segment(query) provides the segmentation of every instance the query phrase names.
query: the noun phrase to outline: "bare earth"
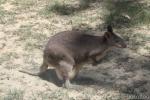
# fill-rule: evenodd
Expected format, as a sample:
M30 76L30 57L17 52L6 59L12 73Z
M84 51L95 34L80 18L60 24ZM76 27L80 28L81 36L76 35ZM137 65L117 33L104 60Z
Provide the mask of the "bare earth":
M20 69L26 69L38 71L39 66L42 62L42 56L44 47L49 37L55 34L60 31L69 30L80 27L89 28L97 33L98 35L103 33L106 29L97 29L97 27L104 23L103 18L105 9L103 0L98 6L97 3L91 3L90 7L86 9L76 12L72 15L60 15L54 12L49 11L48 8L56 1L62 2L76 6L79 4L78 0L0 0L0 100L125 100L129 99L138 95L142 99L150 99L150 33L150 29L149 25L145 25L137 26L130 28L116 29L115 32L119 33L125 40L129 48L123 49L114 49L103 59L99 65L95 66L90 65L86 64L79 74L77 78L72 83L80 85L84 88L72 90L74 89L70 89L68 90L61 87L53 71L53 69L49 69L45 74L40 77L33 76L29 75L19 72Z

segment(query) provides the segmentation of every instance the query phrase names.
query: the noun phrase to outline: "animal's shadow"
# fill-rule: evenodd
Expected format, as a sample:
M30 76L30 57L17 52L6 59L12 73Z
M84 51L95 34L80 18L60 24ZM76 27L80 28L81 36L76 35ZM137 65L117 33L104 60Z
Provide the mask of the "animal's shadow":
M61 86L62 86L63 81L61 81L58 79L54 69L48 69L48 70L40 75L40 78L44 80L46 80L55 84L56 85L60 87ZM86 77L79 74L79 75L72 80L71 79L71 83L73 83L74 85L74 83L78 85L94 85L95 83L99 83L97 81L91 78Z

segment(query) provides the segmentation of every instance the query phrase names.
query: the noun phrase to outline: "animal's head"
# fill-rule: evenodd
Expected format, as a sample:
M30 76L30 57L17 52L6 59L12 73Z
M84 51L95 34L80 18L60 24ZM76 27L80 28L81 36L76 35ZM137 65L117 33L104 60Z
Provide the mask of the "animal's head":
M114 33L112 28L109 24L109 26L107 26L107 32L105 32L104 37L107 42L110 46L113 46L121 48L126 48L126 45L123 39L119 36Z

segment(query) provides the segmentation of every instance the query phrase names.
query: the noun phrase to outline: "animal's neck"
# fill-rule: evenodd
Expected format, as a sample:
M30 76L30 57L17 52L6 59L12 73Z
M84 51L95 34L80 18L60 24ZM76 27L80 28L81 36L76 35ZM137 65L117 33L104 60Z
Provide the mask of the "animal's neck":
M108 43L107 39L103 36L99 37L102 38L100 40L100 44L103 48L104 52L106 50L108 50L113 47Z
M102 40L105 38L103 36L101 40L103 41L100 41L100 43L101 51L97 53L99 54L96 54L96 59L95 57L96 61L98 61L104 57L107 53L107 52L111 50L112 46L110 46L106 40Z

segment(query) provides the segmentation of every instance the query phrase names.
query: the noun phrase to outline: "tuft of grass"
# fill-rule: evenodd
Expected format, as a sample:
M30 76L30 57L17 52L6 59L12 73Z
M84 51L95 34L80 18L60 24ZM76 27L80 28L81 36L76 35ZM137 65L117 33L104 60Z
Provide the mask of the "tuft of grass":
M84 32L88 32L89 34L93 34L92 30L91 32L92 28L88 25L83 23L84 24L80 23L82 24L78 23L77 22L77 26L76 24L74 25L73 26L73 30L79 30Z
M57 90L55 91L50 91L52 92L44 91L36 91L36 93L34 92L32 92L32 96L29 98L32 100L71 100L68 94L68 91L64 90L66 91L62 90Z
M52 6L51 4L48 8L47 6L47 9L50 13L51 11L61 15L71 15L80 11L90 8L91 3L93 3L99 0L80 0L78 5L70 4L66 4L61 2L55 1L55 2Z
M3 4L8 1L6 0L0 0L0 4Z
M37 33L37 31L35 34L35 31L32 31L32 27L35 25L23 25L23 27L22 25L18 31L14 33L14 35L18 35L22 41L23 40L30 39L28 40L32 39L35 39L40 41L46 38L47 36L46 35L41 33Z
M15 33L14 31L14 35L16 35L20 37L20 40L25 40L33 37L31 37L32 33L31 30L32 26L31 25L27 25L25 26L21 26L20 29L18 29Z
M19 10L24 10L28 9L34 5L34 3L35 5L37 1L35 0L15 0L11 3L19 7Z
M80 6L79 4L80 9L86 9L91 6L90 5L90 4L96 2L96 0L80 0Z
M145 62L141 67L145 69L150 70L150 62Z
M14 23L14 18L15 16L14 17L15 13L10 12L6 11L1 7L0 8L0 24L9 24Z
M22 90L16 89L12 89L14 90L9 90L7 94L5 94L7 95L3 97L3 100L23 100L24 92Z
M137 50L139 47L139 46L143 45L141 46L144 46L146 42L150 40L150 37L149 36L138 33L134 34L133 33L130 37L130 42L133 47L130 48L133 49Z
M19 64L14 64L12 63L14 59L18 59L19 58L18 54L16 52L7 52L7 53L2 53L0 57L0 65L3 65L3 68L6 68L6 69L15 69L16 68L19 67ZM4 65L3 64L4 64Z
M61 15L69 15L74 13L75 12L75 8L67 4L63 4L58 2L55 2L54 5L53 5L49 8L47 9L50 11L55 12Z
M69 100L70 96L69 98L68 91L66 90L58 90L54 92L53 92L51 96L50 94L50 98L57 99L57 100L60 99L65 99L63 100L67 99L66 100L68 99Z
M149 13L150 8L147 4L139 2L138 0L119 0L115 1L107 0L106 6L106 10L107 8L109 12L110 13L105 16L105 20L106 24L110 24L110 23L114 25L115 26L119 27L124 26L126 27L134 25L149 24L150 24L150 11Z
M8 53L3 53L0 57L0 64L2 64L2 63L10 60L16 58L18 58L18 55L14 52L6 52Z
M44 40L48 38L47 37L45 34L33 31L32 27L34 26L32 25L24 25L19 28L21 29L19 29L13 34L19 36L21 41L23 41L25 44L25 50L32 50L36 48L39 48L37 49L44 47L42 45Z
M2 54L0 58L0 64L1 64L6 61L9 60L10 60L10 55L8 54Z
M26 41L25 48L23 49L27 50L32 51L35 49L43 49L41 48L44 46L40 45L42 43L39 44L35 42L33 41Z

